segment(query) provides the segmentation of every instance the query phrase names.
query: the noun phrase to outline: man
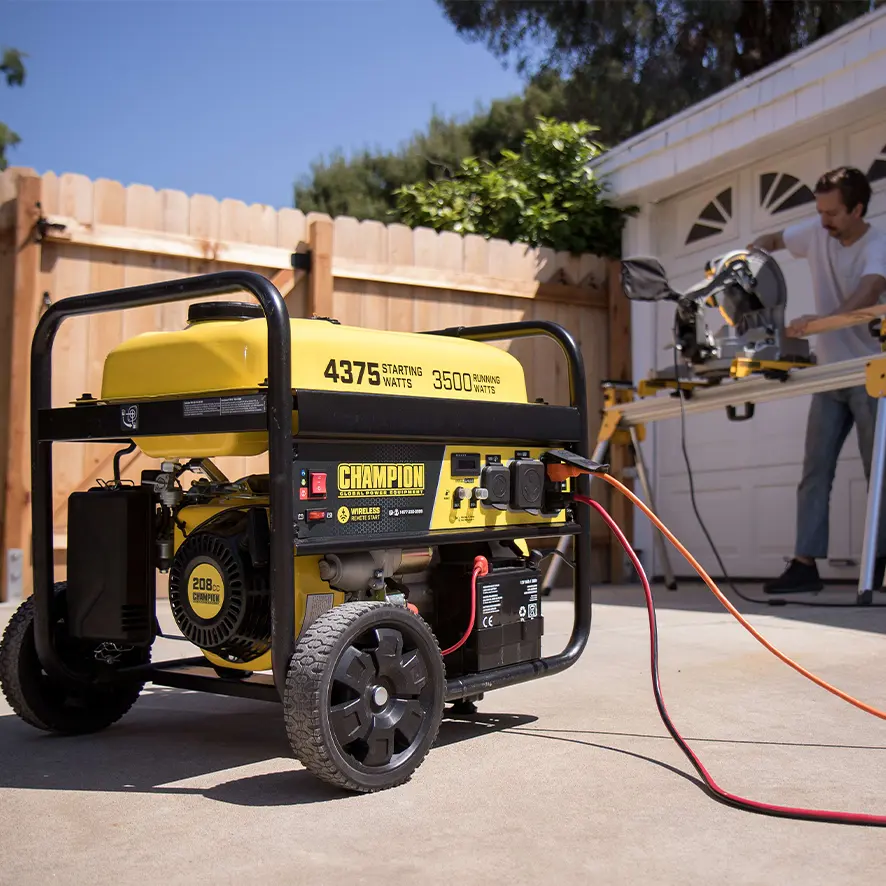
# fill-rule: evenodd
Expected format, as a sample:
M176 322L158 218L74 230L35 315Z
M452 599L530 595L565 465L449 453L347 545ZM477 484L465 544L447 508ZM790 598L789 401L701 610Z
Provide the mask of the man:
M780 232L760 236L750 245L772 252L785 248L796 258L805 258L810 266L816 314L802 316L788 324L787 334L802 337L808 321L872 306L886 293L886 234L865 221L872 188L861 170L843 166L822 175L814 188L818 218L802 222ZM863 386L813 395L807 424L803 470L797 496L797 531L794 558L782 575L763 584L769 594L814 591L823 587L815 560L828 557L829 503L838 457L854 423L866 478L869 480L877 401L869 396ZM879 352L879 344L864 324L820 334L816 352L820 364L868 356ZM878 543L874 587L882 586L886 548L886 519L882 520Z

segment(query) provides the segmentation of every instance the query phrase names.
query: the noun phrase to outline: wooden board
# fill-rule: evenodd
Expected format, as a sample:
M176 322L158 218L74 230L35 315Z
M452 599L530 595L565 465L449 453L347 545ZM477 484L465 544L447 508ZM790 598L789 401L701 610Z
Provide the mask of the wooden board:
M7 598L7 553L21 550L24 567L22 593L28 595L30 588L30 541L29 518L30 480L30 436L28 429L30 387L29 383L30 349L33 330L39 317L42 300L38 285L40 262L40 248L35 236L42 194L42 180L34 174L23 174L18 179L16 190L16 207L14 237L13 286L8 398L9 410L6 450L6 460L3 520L3 557L0 569L0 601Z

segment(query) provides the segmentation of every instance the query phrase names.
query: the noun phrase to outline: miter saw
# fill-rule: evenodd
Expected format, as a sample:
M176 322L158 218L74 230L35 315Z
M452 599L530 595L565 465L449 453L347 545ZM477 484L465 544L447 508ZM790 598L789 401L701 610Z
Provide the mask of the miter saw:
M629 299L640 301L676 301L674 324L675 347L683 362L654 372L646 387L661 387L679 384L689 386L715 384L726 377L739 378L756 373L771 377L785 377L791 368L813 365L817 361L806 339L788 337L785 332L786 282L779 266L769 253L759 249L732 251L706 262L704 280L682 293L671 289L664 268L657 259L649 257L630 258L621 261L621 279L624 292ZM705 316L704 306L717 308L726 322L716 333L712 333Z

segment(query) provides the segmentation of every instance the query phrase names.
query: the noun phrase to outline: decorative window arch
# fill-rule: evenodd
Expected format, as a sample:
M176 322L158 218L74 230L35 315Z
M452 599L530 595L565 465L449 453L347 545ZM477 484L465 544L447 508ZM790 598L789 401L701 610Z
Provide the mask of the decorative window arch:
M886 145L884 145L872 162L867 174L868 182L872 182L886 179Z
M703 209L688 234L685 243L687 245L722 234L732 218L733 201L732 188L728 187L719 193Z
M768 172L761 175L759 181L759 205L774 215L797 208L806 204L815 202L815 197L811 189L796 177L787 173Z

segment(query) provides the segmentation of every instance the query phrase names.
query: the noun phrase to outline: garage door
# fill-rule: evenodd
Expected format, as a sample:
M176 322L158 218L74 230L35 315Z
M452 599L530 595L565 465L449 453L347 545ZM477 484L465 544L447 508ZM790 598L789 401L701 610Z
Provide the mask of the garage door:
M801 473L806 418L810 400L809 396L756 405L755 417L749 422L729 422L724 411L685 417L686 447L692 467L698 507L729 573L738 577L763 578L780 573L794 548L796 517L796 489ZM673 288L686 288L701 279L706 260L730 249L744 246L760 232L774 230L815 214L812 186L820 173L845 158L869 172L878 181L868 219L886 229L886 120L842 137L847 140L836 148L829 138L779 155L664 203L657 214L653 241L670 275ZM654 426L654 469L658 510L669 527L684 541L706 569L716 574L720 571L691 507L688 480L681 445L681 424L678 418ZM854 431L840 460L832 494L829 561L818 565L824 577L856 580L861 555L867 490ZM783 251L775 254L788 282L788 317L814 311L808 265ZM671 363L673 308L655 306L655 366L664 367ZM672 560L678 575L691 573L676 553ZM715 330L723 323L719 313L709 309L709 321Z

